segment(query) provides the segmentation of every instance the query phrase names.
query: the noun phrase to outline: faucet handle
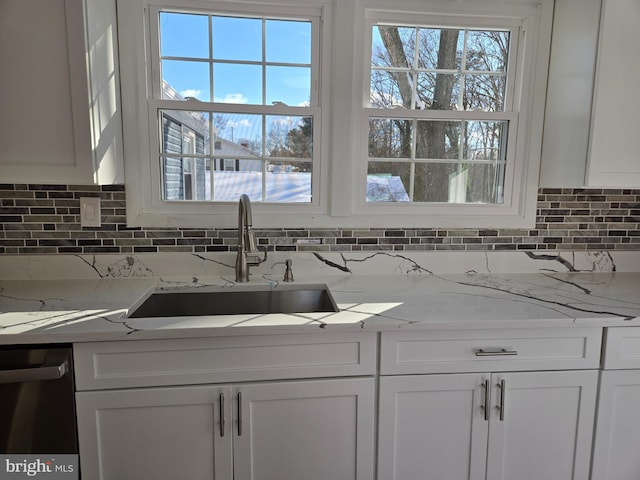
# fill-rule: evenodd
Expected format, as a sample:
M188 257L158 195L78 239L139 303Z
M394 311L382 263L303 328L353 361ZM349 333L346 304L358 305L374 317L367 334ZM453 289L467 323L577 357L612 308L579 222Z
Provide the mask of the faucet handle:
M285 282L293 282L294 280L292 269L292 260L290 259L286 259L285 264L285 272L283 280Z
M267 251L266 246L263 251L264 255L262 259L257 255L248 253L246 254L247 260L247 264L251 266L257 266L266 261L267 259Z

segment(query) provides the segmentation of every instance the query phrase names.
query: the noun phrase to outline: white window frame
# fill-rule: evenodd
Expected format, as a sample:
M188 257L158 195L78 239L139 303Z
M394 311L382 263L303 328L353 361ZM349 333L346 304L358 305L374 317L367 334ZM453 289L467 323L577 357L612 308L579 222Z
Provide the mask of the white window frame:
M320 43L316 46L320 70L313 88L318 88L318 108L323 112L320 125L314 122L314 150L319 149L319 170L314 168L314 177L320 184L314 191L314 204L253 204L254 222L261 227L381 227L530 228L535 225L536 204L553 10L553 0L336 0L223 0L161 0L152 4L190 8L238 13L293 16L316 15L321 18ZM516 66L515 112L510 128L517 128L516 143L511 142L504 200L501 205L441 204L374 204L365 202L367 161L367 111L370 59L370 26L373 21L383 19L390 23L408 18L410 24L421 23L435 25L442 21L468 28L474 20L483 26L516 26L521 32L518 49L527 55ZM157 155L150 147L148 139L157 137L157 132L149 130L147 93L152 86L149 71L139 66L146 65L150 54L142 26L149 27L144 11L153 0L118 0L118 23L120 42L125 161L127 185L127 220L131 226L207 226L224 228L235 227L237 222L237 203L161 202L160 171L152 165Z
M255 213L273 223L284 216L297 219L298 224L304 224L309 215L317 215L327 210L328 197L327 193L328 157L321 132L328 129L328 120L320 113L329 108L329 69L330 33L321 20L330 16L331 6L329 0L311 1L284 0L276 4L265 0L250 3L225 0L212 1L168 0L118 0L118 23L120 38L122 88L125 161L127 192L127 223L133 226L197 226L234 227L237 222L237 202L185 201L162 201L161 165L157 160L159 154L158 109L170 110L211 111L218 113L238 113L295 116L314 115L314 147L312 189L312 202L303 204L253 203ZM181 102L161 99L157 18L158 12L163 9L177 11L201 11L215 14L245 16L265 16L271 18L309 20L312 24L312 49L311 106L303 108L283 105L244 105L200 102L191 98ZM155 43L148 38L156 38Z
M381 0L368 0L355 15L363 20L366 41L355 57L365 59L358 74L365 84L357 105L352 106L361 116L352 134L355 139L351 148L358 152L353 167L353 178L358 180L351 196L354 215L358 217L388 218L391 226L478 227L532 228L535 224L538 178L541 147L553 4L544 0L535 3L515 1L497 3L461 1L455 2L431 1L427 3L405 0L394 2L393 11ZM504 114L500 117L510 120L510 133L507 154L504 196L503 204L482 204L366 202L366 179L368 163L368 118L380 113L381 109L368 107L371 51L371 28L377 22L395 24L443 26L486 29L507 29L518 36L515 43L516 49L510 52L509 66L512 84ZM404 118L419 118L422 112L401 109L396 116ZM449 118L460 114L444 111L428 111L431 117Z

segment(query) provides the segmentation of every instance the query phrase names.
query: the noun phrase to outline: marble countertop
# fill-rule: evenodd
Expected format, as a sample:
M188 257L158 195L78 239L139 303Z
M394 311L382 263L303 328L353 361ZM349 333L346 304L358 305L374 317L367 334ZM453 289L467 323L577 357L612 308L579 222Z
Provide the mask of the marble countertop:
M200 337L205 336L364 330L509 328L640 325L640 272L596 272L479 273L439 274L416 270L409 274L329 274L296 276L295 285L327 284L341 311L334 313L228 315L134 319L127 317L127 310L152 290L221 288L219 289L249 288L253 285L266 285L274 289L283 288L280 282L270 275L254 276L248 284L239 285L229 280L228 274L194 277L166 277L0 280L0 344L100 341L134 339Z

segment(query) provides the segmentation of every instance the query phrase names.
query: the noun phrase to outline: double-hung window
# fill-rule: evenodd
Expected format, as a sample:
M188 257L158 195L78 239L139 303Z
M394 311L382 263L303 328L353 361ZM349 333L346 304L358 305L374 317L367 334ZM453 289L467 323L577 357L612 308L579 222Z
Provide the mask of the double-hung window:
M543 5L501 4L462 2L446 5L428 1L424 8L410 11L399 3L393 10L376 8L373 0L372 7L365 10L365 60L360 128L360 163L356 174L361 186L354 201L359 212L374 215L386 214L424 216L431 226L532 225L534 220L535 187L539 154L544 92L547 68L544 35L541 31ZM404 224L416 224L407 218Z
M164 213L194 215L230 214L241 194L248 194L253 203L271 205L272 211L286 213L286 208L318 209L321 201L321 151L319 138L322 125L320 91L320 35L322 8L227 2L151 2L136 0L133 7L121 1L122 7L142 21L145 49L136 60L144 59L144 71L136 65L137 89L134 99L145 111L150 133L148 138L135 136L137 158L130 160L141 164L142 194L133 193L134 201L138 200L140 216L150 213L158 219ZM129 21L122 12L119 23ZM151 181L147 190L146 171Z

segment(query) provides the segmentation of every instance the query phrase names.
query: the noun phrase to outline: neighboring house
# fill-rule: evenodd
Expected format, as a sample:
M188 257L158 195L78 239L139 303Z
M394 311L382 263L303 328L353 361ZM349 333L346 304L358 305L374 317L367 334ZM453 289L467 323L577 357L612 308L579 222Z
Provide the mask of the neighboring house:
M162 113L162 132L163 172L164 200L192 200L205 199L206 193L205 179L206 173L206 161L201 158L184 156L190 154L205 155L209 138L207 118L202 114L194 112L174 110L169 111L165 110ZM174 99L185 99L167 83L163 81L163 97Z
M214 171L255 171L259 172L262 170L261 161L258 156L253 153L248 147L248 143L242 142L236 143L223 139L219 138L214 141ZM253 157L256 159L248 159L245 157Z
M169 111L165 110L162 114L162 141L164 185L164 200L207 200L211 198L210 187L211 165L210 160L210 132L207 114L187 111L173 110ZM218 137L214 142L213 163L213 171L262 172L262 162L248 147L248 143L236 143ZM170 85L163 81L163 97L173 99L185 99Z

